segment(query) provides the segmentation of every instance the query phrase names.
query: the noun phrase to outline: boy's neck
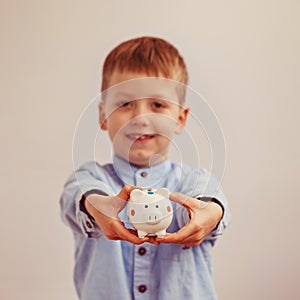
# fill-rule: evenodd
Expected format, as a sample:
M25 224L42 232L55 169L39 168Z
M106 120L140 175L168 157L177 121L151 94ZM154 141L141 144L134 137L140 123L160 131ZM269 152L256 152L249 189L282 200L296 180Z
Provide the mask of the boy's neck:
M158 159L150 159L147 164L139 164L132 162L129 161L119 156L115 155L114 154L114 159L121 160L126 163L132 167L133 167L137 169L149 168L163 164L167 161L169 161L169 159L168 158Z

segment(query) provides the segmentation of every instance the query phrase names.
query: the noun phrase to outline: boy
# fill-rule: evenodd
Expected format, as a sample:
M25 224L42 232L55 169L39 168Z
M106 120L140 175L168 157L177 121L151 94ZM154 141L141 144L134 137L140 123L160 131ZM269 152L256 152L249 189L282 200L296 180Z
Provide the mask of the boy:
M99 105L100 128L107 131L114 150L113 163L102 166L95 162L86 163L79 168L66 184L60 201L63 219L73 230L76 246L74 277L76 289L80 299L152 299L216 299L212 276L212 269L210 251L217 237L228 224L229 216L226 199L207 171L173 163L168 160L168 150L173 134L180 134L185 126L189 111L184 105L185 89L188 77L184 61L174 46L159 38L141 37L124 42L111 51L103 65L102 99ZM164 238L146 237L141 240L127 222L125 206L132 190L137 187L155 189L166 187L172 192L169 198L173 201L174 217L167 234Z

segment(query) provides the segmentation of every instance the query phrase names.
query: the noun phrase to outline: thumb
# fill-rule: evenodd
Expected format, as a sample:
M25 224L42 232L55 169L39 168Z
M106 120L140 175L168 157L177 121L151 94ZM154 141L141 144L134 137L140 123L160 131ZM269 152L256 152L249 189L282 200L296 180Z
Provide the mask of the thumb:
M187 208L204 208L206 207L208 203L199 199L193 198L192 198L181 193L175 192L174 192L170 194L170 200L174 201Z
M186 203L188 203L190 198L187 196L181 193L177 192L172 192L169 197L170 199L171 200L179 204L184 206L188 206L188 204Z
M126 201L129 199L131 191L135 189L136 189L136 187L128 185L125 185L121 190L117 196L119 198Z

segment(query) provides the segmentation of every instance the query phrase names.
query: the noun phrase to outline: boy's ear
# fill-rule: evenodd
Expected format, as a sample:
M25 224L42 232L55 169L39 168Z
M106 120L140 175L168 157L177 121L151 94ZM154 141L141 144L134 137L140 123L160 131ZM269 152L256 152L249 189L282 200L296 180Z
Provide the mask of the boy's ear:
M102 102L100 102L98 106L99 112L99 124L101 129L103 130L107 130L107 125L105 113L104 108L104 103Z
M182 132L185 127L187 119L189 112L189 108L183 107L181 107L180 110L179 117L178 115L177 125L175 129L175 133L178 134L182 133Z

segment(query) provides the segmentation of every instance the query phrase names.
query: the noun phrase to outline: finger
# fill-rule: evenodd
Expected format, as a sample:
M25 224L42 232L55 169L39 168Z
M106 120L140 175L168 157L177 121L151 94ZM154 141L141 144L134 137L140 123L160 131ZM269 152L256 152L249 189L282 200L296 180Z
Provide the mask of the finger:
M166 234L163 238L157 238L156 240L163 243L170 243L179 244L183 244L189 240L187 240L192 234L193 236L193 232L189 225L190 222L188 223L178 231L173 233Z
M169 244L167 243L174 244L185 244L186 241L182 239L178 239L178 237L176 233L167 233L164 237L160 238L156 238L156 241L159 243L165 243Z
M126 228L123 222L119 221L116 229L118 233L118 239L123 240L130 242L134 244L141 244L148 241L150 239L147 237L143 238L139 238L137 235L136 231L131 229Z
M171 200L181 205L186 206L190 206L191 203L193 198L190 197L186 195L179 192L172 192L169 197L170 199Z
M176 202L185 207L192 208L204 208L207 206L208 202L203 201L199 199L189 197L181 193L175 192L174 192L170 194L170 200Z
M175 233L174 233L166 235L164 238L157 239L157 241L161 243L165 243L180 244L188 246L194 246L198 245L203 241L205 237L199 234L195 233L187 237L182 237L179 235Z
M121 190L118 195L118 198L122 199L127 201L129 199L131 191L136 188L136 187L129 185L125 185Z
M140 238L135 234L133 233L128 232L123 239L124 240L131 243L138 245L142 244L146 242L150 242L149 241L148 237Z
M174 202L175 202L181 205L187 209L188 214L190 217L191 218L193 214L193 210L191 208L192 204L191 202L192 198L190 198L183 194L178 192L174 192L172 193L171 193L169 198Z
M181 193L177 192L172 192L169 197L170 199L171 200L175 202L181 204L179 205L187 206L190 198L187 196Z
M158 242L156 237L149 237L149 238L148 242L156 245L159 245L160 244L159 240Z

